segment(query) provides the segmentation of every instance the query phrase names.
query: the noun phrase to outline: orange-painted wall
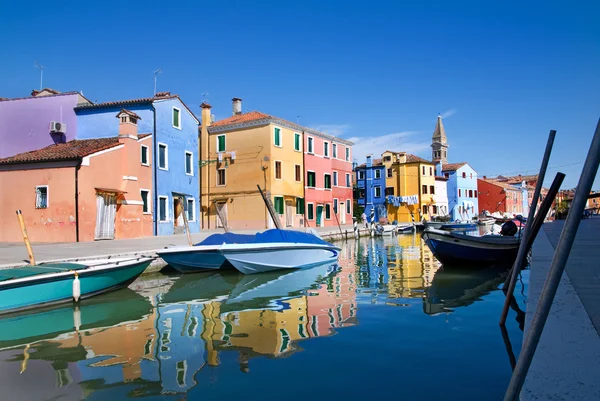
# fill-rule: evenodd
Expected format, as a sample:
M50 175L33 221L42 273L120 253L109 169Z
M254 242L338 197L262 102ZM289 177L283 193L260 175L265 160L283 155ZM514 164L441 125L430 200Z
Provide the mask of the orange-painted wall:
M0 242L22 242L23 239L15 210L21 209L31 243L32 242L74 242L76 238L74 197L75 191L75 167L56 167L55 168L35 169L7 171L0 171ZM40 185L48 185L48 208L42 209L36 209L36 187Z

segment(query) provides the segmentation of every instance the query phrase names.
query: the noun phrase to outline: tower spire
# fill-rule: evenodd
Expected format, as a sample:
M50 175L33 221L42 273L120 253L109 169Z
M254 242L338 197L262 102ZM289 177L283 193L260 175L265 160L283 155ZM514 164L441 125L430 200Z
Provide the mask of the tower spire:
M447 164L447 152L448 144L446 135L445 130L443 124L441 115L438 115L435 128L434 129L432 137L432 159L434 163L442 162L443 164Z

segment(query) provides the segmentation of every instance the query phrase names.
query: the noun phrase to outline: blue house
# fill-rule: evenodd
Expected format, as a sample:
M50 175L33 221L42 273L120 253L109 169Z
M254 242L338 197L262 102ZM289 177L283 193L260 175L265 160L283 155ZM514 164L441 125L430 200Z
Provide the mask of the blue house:
M154 224L154 235L171 235L185 232L183 214L185 212L189 222L190 232L200 232L199 215L198 143L198 131L199 121L177 95L172 95L168 92L160 92L155 97L93 104L78 105L75 109L78 127L77 139L88 139L114 136L114 119L117 112L125 108L138 114L141 119L138 123L139 133L153 133L153 151L151 157L153 169L152 208Z
M477 173L467 162L447 164L439 163L437 167L443 174L448 179L447 184L448 206L449 212L453 220L469 220L479 215L478 204L477 181Z
M386 168L382 163L381 159L377 159L373 160L372 155L368 155L366 163L355 167L357 190L355 196L359 206L363 206L369 222L371 221L371 215L373 212L373 217L376 222L382 217L386 217L387 213L385 203L385 190L386 186L384 173Z

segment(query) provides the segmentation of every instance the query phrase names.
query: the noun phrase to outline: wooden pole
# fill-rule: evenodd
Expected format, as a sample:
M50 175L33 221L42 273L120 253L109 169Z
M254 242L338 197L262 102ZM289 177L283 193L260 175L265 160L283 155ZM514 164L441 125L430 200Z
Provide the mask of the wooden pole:
M336 218L337 224L339 228L340 233L342 236L343 238L343 233L341 227L337 214L336 210L335 212L334 210L334 214ZM339 203L338 205L338 211L339 209Z
M189 227L189 224L186 211L185 208L185 201L184 197L180 197L180 201L182 202L183 209L182 214L183 212L183 216L184 224L185 228L189 246L193 246L193 244Z
M35 260L33 252L27 232L27 230L22 215L21 210L17 210L16 213L17 214L21 229L25 243L27 249L30 262L31 265L36 265Z

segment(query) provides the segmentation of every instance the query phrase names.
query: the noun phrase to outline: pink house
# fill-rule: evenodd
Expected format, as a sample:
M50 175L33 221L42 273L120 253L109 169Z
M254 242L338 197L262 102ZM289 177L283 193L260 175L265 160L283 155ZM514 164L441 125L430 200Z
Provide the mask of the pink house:
M304 132L305 154L304 164L305 176L305 206L306 226L313 227L334 226L348 224L352 221L352 181L351 142L312 130Z

